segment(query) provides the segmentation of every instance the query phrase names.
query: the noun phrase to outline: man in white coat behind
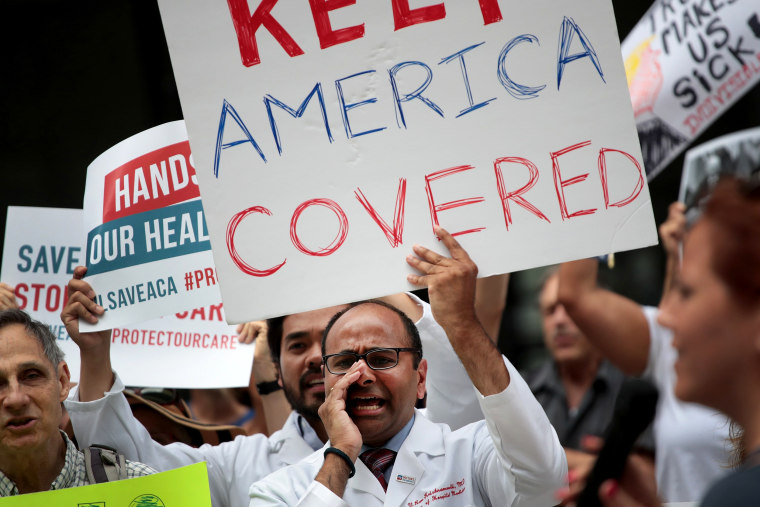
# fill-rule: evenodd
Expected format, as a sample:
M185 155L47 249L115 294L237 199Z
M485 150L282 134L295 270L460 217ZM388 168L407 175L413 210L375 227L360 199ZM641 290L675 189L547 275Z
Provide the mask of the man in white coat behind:
M451 254L451 259L415 245L416 257L409 256L406 261L423 275L409 275L410 283L428 287L433 315L444 330L474 385L485 419L452 432L448 426L433 423L414 408L416 400L424 396L427 367L416 330L404 313L378 302L363 302L339 313L329 323L323 339L326 400L318 411L330 440L323 448L296 464L277 471L250 487L251 506L276 505L396 506L435 505L554 505L554 491L562 486L567 469L565 455L554 430L530 390L511 364L504 360L475 317L474 299L477 268L454 238L440 227L435 230Z

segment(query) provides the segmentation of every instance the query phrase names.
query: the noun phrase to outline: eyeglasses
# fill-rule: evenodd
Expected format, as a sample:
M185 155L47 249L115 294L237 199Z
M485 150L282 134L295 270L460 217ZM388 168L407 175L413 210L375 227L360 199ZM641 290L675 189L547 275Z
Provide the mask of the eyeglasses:
M400 352L414 352L421 356L421 351L417 348L405 347L407 348L379 348L373 349L363 354L359 354L350 352L345 352L323 356L323 361L329 372L335 375L345 375L353 365L361 359L364 359L369 368L376 370L383 370L395 367L398 363Z

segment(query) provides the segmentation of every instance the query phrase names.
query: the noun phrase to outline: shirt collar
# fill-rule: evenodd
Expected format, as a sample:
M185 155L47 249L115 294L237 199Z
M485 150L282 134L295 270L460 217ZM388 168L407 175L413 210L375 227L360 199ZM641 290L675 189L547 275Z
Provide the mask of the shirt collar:
M605 389L611 384L612 384L615 377L615 369L613 365L607 361L603 359L597 372L596 379L597 382L602 382Z
M78 470L77 464L80 454L73 443L63 431L59 431L66 444L65 462L61 471L52 484L50 489L53 490L63 489L72 486L76 478Z
M529 383L529 387L534 393L543 390L550 390L554 392L563 392L564 388L556 364L553 360L549 360L542 365L534 375ZM598 389L606 389L613 381L615 374L614 368L607 360L602 360L597 370L593 384Z
M533 375L529 375L530 379L529 386L534 393L541 390L550 390L555 391L561 388L561 382L556 368L556 364L551 358L543 363Z
M387 442L381 447L393 451L397 453L401 446L408 436L411 430L414 423L415 417L413 413L411 418L405 426L395 435ZM360 453L373 448L363 444Z
M305 418L299 414L297 418L297 426L299 434L310 447L315 451L323 447L325 445L318 436L316 432Z
M20 494L14 482L9 478L0 470L0 497L14 496Z
M66 444L65 462L62 469L52 484L50 490L56 490L70 487L76 477L77 469L76 471L77 458L79 453L73 443L64 432L59 430L62 437ZM19 494L16 484L0 470L0 497L14 496Z

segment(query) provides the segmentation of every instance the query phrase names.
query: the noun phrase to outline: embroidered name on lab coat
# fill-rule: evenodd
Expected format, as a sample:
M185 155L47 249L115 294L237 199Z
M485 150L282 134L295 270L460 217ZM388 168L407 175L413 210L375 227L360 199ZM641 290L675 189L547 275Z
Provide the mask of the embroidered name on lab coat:
M421 498L408 502L407 503L407 507L414 507L420 505L430 505L438 500L442 500L463 494L462 493L466 490L464 477L462 480L451 483L449 485L440 487L430 491L426 491Z

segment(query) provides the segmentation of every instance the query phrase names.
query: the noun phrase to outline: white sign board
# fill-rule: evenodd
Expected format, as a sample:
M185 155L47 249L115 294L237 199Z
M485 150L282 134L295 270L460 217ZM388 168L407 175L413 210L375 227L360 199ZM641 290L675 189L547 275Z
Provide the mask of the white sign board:
M25 311L33 318L48 325L65 355L73 380L78 381L80 370L80 360L79 349L69 336L59 316L68 299L68 283L72 276L75 267L84 263L84 240L82 234L82 210L74 209L23 207L9 206L7 210L6 226L0 280L13 286L19 308Z
M692 141L760 80L760 13L757 2L729 0L698 1L694 0L674 2L657 0L626 38L622 45L631 96L647 172L650 180L685 149Z
M181 388L214 388L248 386L253 362L254 345L240 344L237 340L236 326L226 324L222 303L136 324L113 329L112 334L111 354L113 366L127 385Z
M432 230L435 222L455 234L478 264L482 276L655 244L656 234L610 0L540 0L531 2L474 0L411 2L407 0L326 2L161 0L159 4L194 157L227 315L231 323L289 313L407 290L405 257L415 242L443 251Z
M121 142L99 156L88 167L84 203L83 222L87 240L85 260L88 270L86 279L98 295L98 303L107 310L96 326L81 322L89 330L109 329L211 304L218 304L221 300L193 163L184 123L177 121L147 130Z
M235 327L226 324L221 303L133 325L114 328L112 335L111 355L113 366L127 385L184 388L210 388L244 386L249 384L254 348L238 343ZM65 355L74 382L78 382L80 371L79 349L69 336L60 319L60 314L68 299L67 285L76 266L83 264L85 244L82 234L82 210L9 206L0 280L14 286L18 305L34 318L49 325Z

